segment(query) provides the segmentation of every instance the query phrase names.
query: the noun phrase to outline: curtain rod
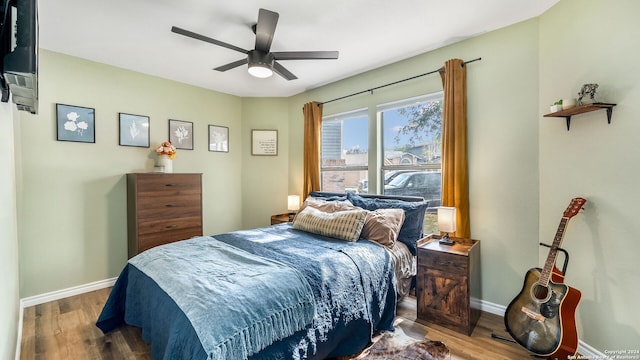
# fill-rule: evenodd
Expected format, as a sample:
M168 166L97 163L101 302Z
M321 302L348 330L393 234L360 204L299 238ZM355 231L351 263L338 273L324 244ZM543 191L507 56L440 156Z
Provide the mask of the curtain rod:
M386 84L347 95L341 97L318 103L318 106L350 97L358 95L369 92L371 93L375 90L407 81L435 73L440 71L442 68L431 71L407 78ZM474 59L467 61L461 63L461 67L469 63L481 60L480 56L479 58Z

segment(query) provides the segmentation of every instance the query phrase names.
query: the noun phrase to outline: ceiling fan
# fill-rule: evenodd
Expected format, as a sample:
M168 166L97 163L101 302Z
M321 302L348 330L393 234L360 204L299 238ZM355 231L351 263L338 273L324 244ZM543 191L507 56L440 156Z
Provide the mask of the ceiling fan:
M246 54L246 58L223 65L213 69L223 72L248 63L248 72L255 77L264 78L271 76L274 72L288 80L293 80L298 78L278 62L278 60L293 60L338 59L338 51L299 51L277 52L270 52L270 50L279 15L278 13L261 8L259 11L257 24L253 25L252 29L256 36L255 47L253 50L246 50L236 46L199 34L172 25L171 31L178 34L217 45Z

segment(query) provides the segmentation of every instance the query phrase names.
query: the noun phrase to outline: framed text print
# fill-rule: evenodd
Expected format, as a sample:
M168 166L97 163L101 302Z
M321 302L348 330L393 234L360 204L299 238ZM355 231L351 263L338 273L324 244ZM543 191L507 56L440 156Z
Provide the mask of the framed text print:
M263 156L277 156L278 152L278 130L259 130L253 129L251 135L252 155Z

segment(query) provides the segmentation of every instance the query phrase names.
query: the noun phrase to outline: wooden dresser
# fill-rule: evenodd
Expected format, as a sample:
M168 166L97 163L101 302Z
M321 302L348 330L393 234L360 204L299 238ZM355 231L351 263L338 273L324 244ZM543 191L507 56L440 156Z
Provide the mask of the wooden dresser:
M202 174L134 173L129 173L127 177L127 205L128 227L128 254L130 258L143 251L156 246L193 237L202 235Z
M480 316L480 240L452 238L457 242L451 246L439 244L440 236L430 235L418 242L417 253L417 269L416 284L417 306L417 321L435 323L468 335L471 334Z

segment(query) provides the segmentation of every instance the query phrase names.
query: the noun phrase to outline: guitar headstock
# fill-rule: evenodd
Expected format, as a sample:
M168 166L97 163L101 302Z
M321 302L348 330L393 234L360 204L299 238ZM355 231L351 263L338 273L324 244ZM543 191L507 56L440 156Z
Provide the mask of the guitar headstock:
M582 208L587 201L586 199L579 197L571 199L571 202L567 208L563 213L564 217L570 218L576 215Z

